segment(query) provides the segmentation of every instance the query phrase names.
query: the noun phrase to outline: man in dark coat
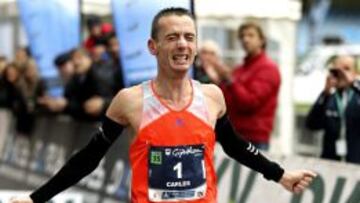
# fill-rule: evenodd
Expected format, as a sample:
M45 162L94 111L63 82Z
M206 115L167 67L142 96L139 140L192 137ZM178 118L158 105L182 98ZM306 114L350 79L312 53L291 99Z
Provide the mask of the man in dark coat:
M324 135L322 153L321 157L326 159L339 160L360 164L360 127L359 123L360 119L360 81L356 80L355 61L353 57L347 56L337 56L334 60L330 69L325 88L312 108L307 118L306 123L307 128L314 130L323 130L325 131Z

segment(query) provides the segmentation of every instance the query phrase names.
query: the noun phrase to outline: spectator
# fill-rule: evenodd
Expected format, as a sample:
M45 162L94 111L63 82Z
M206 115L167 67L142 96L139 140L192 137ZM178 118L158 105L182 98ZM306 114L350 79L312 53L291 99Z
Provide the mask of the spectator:
M22 71L25 70L26 67L28 62L31 57L30 51L29 48L25 47L20 47L22 48L18 48L16 51L14 62L18 68Z
M69 81L70 81L74 74L74 65L71 60L71 52L74 50L70 50L72 51L65 52L59 55L55 58L54 63L57 68L61 79L64 86Z
M93 63L100 63L107 62L110 60L110 56L108 55L107 48L107 43L109 38L111 38L114 32L113 33L113 28L111 24L109 23L104 23L102 24L101 25L101 35L95 38L94 41L94 45L91 50L90 53Z
M13 138L10 143L7 143L8 146L5 153L4 160L16 159L16 154L14 149L18 146L22 145L27 139L23 136L17 136L20 135L25 135L24 130L21 119L22 114L26 111L26 103L24 97L23 97L20 89L21 73L20 69L15 63L11 63L6 66L4 73L4 78L3 87L5 99L1 105L6 108L14 115L15 121L14 120L15 126L15 133Z
M75 50L72 54L72 61L75 66L75 75L66 87L65 90L65 97L67 100L66 108L66 112L73 116L74 118L82 120L91 121L95 121L101 118L104 109L105 101L101 96L99 92L99 87L101 84L97 82L93 70L91 58L82 50Z
M15 144L26 142L24 138L30 136L33 128L33 117L29 116L30 115L28 111L26 99L22 93L21 88L21 76L22 76L20 72L19 67L17 67L15 63L7 64L4 74L4 82L6 99L4 105L4 107L8 108L13 114L16 119L15 127L16 131Z
M277 100L280 84L280 74L277 65L269 58L265 52L266 44L266 39L261 27L251 21L240 26L238 30L238 37L246 54L243 64L238 66L233 70L225 65L214 57L208 57L205 64L214 66L220 78L219 84L225 96L227 106L229 110L230 119L234 126L237 132L247 140L253 143L257 148L265 150L269 148L270 135L272 131L277 104Z
M7 108L11 110L15 113L20 111L24 106L24 103L19 86L20 76L21 76L19 68L14 63L10 63L5 67L3 79L3 90L5 97L2 106Z
M38 104L38 99L44 96L46 90L44 81L41 80L38 74L38 70L36 64L34 60L30 60L29 59L22 76L22 80L19 83L19 87L21 92L21 96L24 101L24 107L23 111L19 112L17 116L18 132L25 136L30 136L33 131L35 123L35 116L38 110L39 105Z
M314 130L324 130L323 144L321 157L323 158L335 160L343 160L348 162L360 164L360 129L359 125L360 115L360 103L358 102L360 99L360 81L356 79L355 64L354 58L350 56L337 56L334 60L329 72L324 90L320 95L318 99L313 106L307 117L306 124L307 128Z
M90 73L91 65L91 61L90 57L85 54L82 50L76 49L69 52L70 55L65 54L59 55L55 60L56 65L57 64L61 74L65 79L69 79L65 84L65 89L63 97L57 98L45 97L40 100L40 103L48 108L51 112L59 112L66 113L70 115L74 118L80 120L94 120L87 115L84 106L86 101L96 94L96 87L95 81ZM72 67L74 68L72 72Z
M54 61L55 66L56 66L60 76L61 82L62 87L65 89L68 84L72 79L75 73L75 70L74 65L71 59L71 55L74 50L70 50L72 51L65 52L57 56ZM38 102L48 110L53 113L59 113L63 112L67 104L67 101L64 95L59 97L52 97L47 95L45 96L40 98Z
M5 104L6 102L6 94L4 80L4 72L7 65L7 62L5 57L1 56L0 57L0 108L6 106Z
M194 76L196 80L198 80L203 83L211 83L212 81L216 83L219 83L220 78L213 66L209 64L204 65L203 62L207 61L208 57L212 58L213 56L217 60L221 59L220 58L220 49L216 42L209 40L205 41L204 42L200 47L199 52L199 56L195 62Z
M100 17L94 15L90 15L92 16L89 16L86 22L87 24L87 28L89 32L89 37L85 40L84 44L85 48L88 52L91 52L93 47L95 46L95 44L96 40L102 36L102 30L101 25L102 23Z
M115 77L114 82L113 90L115 93L121 89L124 88L123 73L122 66L120 58L120 51L119 42L117 38L115 33L113 32L108 36L107 43L107 52L110 58L110 61L112 65Z
M4 56L0 56L0 81L3 76L3 73L7 64L7 61L5 57Z
M95 40L93 48L91 50L90 55L93 63L95 64L99 64L110 61L109 60L109 57L106 52L106 44L107 38L105 37L100 37Z
M105 60L93 61L90 71L90 78L94 79L95 87L97 87L97 97L91 99L84 105L88 107L85 109L91 109L90 105L95 105L97 99L99 104L101 99L103 103L101 112L91 112L91 114L101 115L105 113L106 110L112 99L116 94L123 86L122 78L121 65L120 68L116 62L119 62L117 53L117 57L113 60ZM118 49L116 52L115 50L116 48L113 42L111 50L118 53ZM116 53L112 53L114 57L115 54ZM117 40L116 41L117 44Z
M107 51L111 59L115 65L120 66L120 60L119 55L120 57L120 51L119 42L117 38L115 33L114 32L110 34L107 39Z
M84 103L84 109L87 114L97 117L102 116L110 103L111 100L119 90L123 88L122 72L120 64L119 55L119 47L117 39L114 33L104 33L108 35L107 38L102 38L96 43L100 43L100 45L97 45L93 48L92 63L88 73L86 77L89 79L86 81L94 87L94 92L91 92L96 95ZM78 61L77 57L88 57L81 52L78 52L78 54L74 54L74 60ZM106 60L101 56L106 49L109 56L110 56L110 60ZM74 62L79 66L80 62ZM107 44L107 47L103 46ZM79 53L83 54L78 55Z

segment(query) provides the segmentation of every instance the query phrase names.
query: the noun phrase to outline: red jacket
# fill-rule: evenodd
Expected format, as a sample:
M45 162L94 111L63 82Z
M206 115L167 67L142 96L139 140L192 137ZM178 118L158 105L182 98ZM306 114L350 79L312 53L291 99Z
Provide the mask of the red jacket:
M247 57L246 56L244 64L237 67L236 68L233 73L232 81L229 85L224 83L220 85L225 97L229 117L237 132L247 140L254 143L268 143L272 129L277 105L277 98L281 81L279 71L276 64L263 52L262 53L251 58Z

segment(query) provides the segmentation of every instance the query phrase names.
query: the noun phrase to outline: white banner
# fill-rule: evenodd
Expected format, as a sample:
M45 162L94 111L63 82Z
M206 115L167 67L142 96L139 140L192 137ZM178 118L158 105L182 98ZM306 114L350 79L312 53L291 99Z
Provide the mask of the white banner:
M315 171L318 175L311 187L300 195L295 195L287 191L278 184L272 181L268 181L263 178L261 174L251 171L245 167L241 166L234 161L229 159L222 151L221 147L217 147L215 160L216 166L216 170L218 174L218 202L221 203L360 203L360 165L354 165L335 162L326 161L313 158L297 157L293 156L283 157L271 157L287 169L309 169Z

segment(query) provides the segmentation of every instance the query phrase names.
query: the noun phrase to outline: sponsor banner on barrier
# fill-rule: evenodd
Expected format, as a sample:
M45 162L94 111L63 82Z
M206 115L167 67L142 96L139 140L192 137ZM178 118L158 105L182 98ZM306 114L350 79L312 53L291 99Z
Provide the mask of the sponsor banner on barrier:
M301 194L297 195L288 192L278 184L272 181L267 181L261 174L254 172L230 159L223 153L221 147L217 147L215 160L218 177L218 202L225 203L360 203L360 165L355 165L336 162L326 161L314 158L296 157L297 156L282 157L270 156L271 159L275 160L287 169L307 169L315 171L318 175L311 187Z
M3 152L0 158L0 190L13 189L26 190L30 188L34 189L38 187L48 180L53 174L61 168L70 157L73 154L87 144L96 128L97 123L77 122L73 122L68 116L42 116L37 119L34 133L30 141L24 137L14 137L9 135L5 138L6 142ZM126 130L114 144L95 170L77 184L77 187L72 187L78 192L84 195L84 200L88 203L98 203L106 201L117 202L128 202L129 197L130 177L130 168L128 160L128 149L131 137Z
M73 193L63 193L53 198L49 203L84 203L83 198L81 194ZM29 192L27 191L0 191L0 203L8 203L12 197L17 197L25 194L29 194Z

